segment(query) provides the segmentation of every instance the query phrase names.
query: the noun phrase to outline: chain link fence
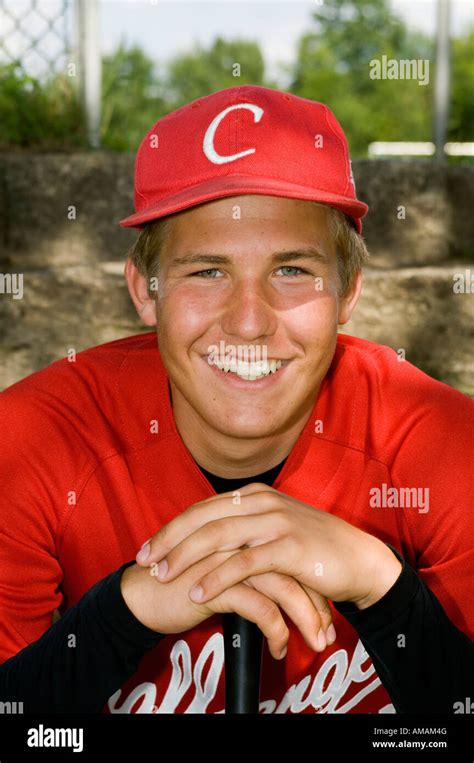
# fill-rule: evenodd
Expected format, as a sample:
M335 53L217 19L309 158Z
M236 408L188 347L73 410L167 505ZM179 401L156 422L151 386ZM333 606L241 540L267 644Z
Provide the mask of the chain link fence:
M14 65L27 75L41 81L61 72L75 78L86 119L90 146L99 146L101 85L98 0L0 0L0 65Z
M59 71L63 71L72 55L73 4L72 0L0 0L0 63L5 64L13 63L20 67L25 74L40 79Z

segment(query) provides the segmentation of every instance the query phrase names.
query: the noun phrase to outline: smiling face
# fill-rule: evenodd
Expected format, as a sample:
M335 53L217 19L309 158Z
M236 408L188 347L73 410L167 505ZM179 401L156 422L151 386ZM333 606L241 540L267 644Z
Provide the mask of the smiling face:
M259 195L245 195L208 202L174 216L160 256L159 285L156 301L159 348L170 379L174 416L179 430L191 451L199 451L196 441L206 441L205 451L224 441L231 450L251 440L257 448L264 444L289 442L288 452L307 420L334 353L338 323L346 323L357 298L361 279L356 278L353 288L341 299L335 246L330 232L329 210L306 201ZM142 277L129 265L129 287L137 305ZM148 303L145 322L153 323Z

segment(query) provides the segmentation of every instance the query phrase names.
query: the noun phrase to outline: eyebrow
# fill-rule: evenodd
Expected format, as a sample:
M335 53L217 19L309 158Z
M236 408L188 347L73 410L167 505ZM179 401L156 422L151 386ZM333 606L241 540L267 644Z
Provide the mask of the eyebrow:
M273 264L279 264L290 260L295 261L305 259L309 259L318 263L328 264L328 257L316 248L312 247L305 247L296 249L279 251L272 253L271 258ZM170 269L174 267L182 265L201 264L212 264L227 265L232 263L231 259L225 255L213 254L205 252L196 252L174 258L169 265Z

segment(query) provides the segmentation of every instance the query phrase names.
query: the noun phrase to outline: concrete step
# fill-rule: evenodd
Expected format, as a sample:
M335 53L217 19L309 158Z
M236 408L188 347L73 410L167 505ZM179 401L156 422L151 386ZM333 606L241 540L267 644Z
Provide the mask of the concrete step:
M458 282L458 275L463 275L466 282L474 273L462 263L433 267L378 270L366 268L362 295L348 325L341 327L341 331L377 342L405 352L406 359L432 376L469 394L474 394L474 367L472 350L474 335L474 295L469 291L457 293L452 289Z

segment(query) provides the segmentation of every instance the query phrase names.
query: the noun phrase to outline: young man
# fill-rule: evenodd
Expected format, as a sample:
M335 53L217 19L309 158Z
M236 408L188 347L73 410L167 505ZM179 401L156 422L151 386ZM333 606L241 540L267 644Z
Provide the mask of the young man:
M222 613L235 612L257 623L265 635L260 709L266 713L451 712L467 697L472 665L473 610L469 595L472 545L468 459L472 428L472 403L467 397L421 373L389 348L336 333L349 320L361 290L361 267L367 256L360 232L366 205L356 199L345 137L333 114L322 104L258 86L229 88L196 101L157 121L141 144L136 161L135 213L121 223L142 229L126 263L126 280L139 315L153 331L82 352L73 364L63 360L9 388L1 398L5 443L2 452L0 700L23 701L26 710L128 713L222 712L224 708ZM52 626L55 607L63 617Z

